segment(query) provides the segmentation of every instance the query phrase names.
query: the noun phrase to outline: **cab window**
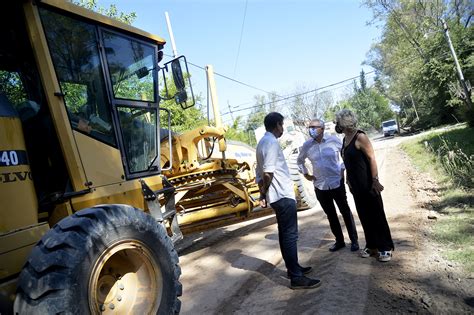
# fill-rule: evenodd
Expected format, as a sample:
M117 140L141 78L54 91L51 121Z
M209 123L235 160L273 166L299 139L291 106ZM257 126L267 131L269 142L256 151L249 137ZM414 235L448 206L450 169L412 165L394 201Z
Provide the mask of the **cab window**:
M156 64L155 55L155 47L139 41L106 31L103 31L103 39L107 61L108 69L115 99L123 99L149 102L154 103L156 98L155 88L156 86L156 70L153 66Z
M157 123L157 108L145 108L117 106L118 113L126 157L127 166L130 173L136 173L150 170L157 157L157 131L156 127Z
M61 15L43 8L39 8L50 52L61 88L71 124L74 129L86 134L99 140L112 145L116 144L110 108L107 97L99 56L96 27L85 22Z

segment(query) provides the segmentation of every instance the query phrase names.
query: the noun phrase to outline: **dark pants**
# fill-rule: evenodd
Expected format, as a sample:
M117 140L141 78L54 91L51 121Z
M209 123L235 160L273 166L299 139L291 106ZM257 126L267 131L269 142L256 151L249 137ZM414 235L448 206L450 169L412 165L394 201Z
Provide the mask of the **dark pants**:
M390 229L385 215L382 198L380 194L376 194L369 192L362 192L354 194L353 195L359 217L364 231L366 242L366 247L372 249L377 249L380 251L394 250L394 246L391 235Z
M352 243L358 243L358 237L355 225L354 219L348 204L345 188L342 182L339 188L327 190L320 190L315 187L316 196L328 218L331 230L336 239L337 243L344 243L344 238L343 234L334 203L335 201L344 220L347 229L348 235Z
M298 236L297 213L296 204L295 200L288 198L283 198L269 205L275 210L278 227L279 242L281 253L290 277L291 278L303 276L301 269L301 267L298 262L297 245Z

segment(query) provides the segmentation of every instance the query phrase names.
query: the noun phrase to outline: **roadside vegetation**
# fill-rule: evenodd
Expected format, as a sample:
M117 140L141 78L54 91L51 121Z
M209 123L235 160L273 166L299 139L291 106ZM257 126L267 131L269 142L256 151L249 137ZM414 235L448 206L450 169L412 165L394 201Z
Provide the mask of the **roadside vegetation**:
M433 209L440 215L433 228L432 238L444 248L443 253L447 259L462 264L468 272L474 273L474 185L473 181L474 175L474 146L473 127L469 127L465 124L459 124L452 128L433 131L422 137L404 143L400 146L410 157L415 165L420 171L429 173L436 181L440 188L439 194L440 200L433 204Z

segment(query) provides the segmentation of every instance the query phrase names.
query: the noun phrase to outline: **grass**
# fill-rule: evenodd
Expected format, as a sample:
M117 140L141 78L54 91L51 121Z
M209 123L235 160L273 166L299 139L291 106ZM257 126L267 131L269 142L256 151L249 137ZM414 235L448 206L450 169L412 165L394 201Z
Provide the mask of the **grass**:
M432 205L436 211L441 214L433 228L432 238L444 248L443 254L447 259L461 264L469 273L474 273L474 189L473 185L474 171L474 129L463 125L458 125L448 130L434 130L416 139L404 142L401 147L410 157L412 161L419 171L429 173L438 184L440 188L441 200Z

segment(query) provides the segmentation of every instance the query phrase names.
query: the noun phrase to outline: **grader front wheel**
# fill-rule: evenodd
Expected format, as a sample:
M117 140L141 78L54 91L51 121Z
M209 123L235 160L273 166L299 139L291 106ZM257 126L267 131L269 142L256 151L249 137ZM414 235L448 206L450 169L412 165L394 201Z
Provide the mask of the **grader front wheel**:
M73 215L62 220L49 231L34 248L20 275L17 295L14 308L16 314L54 314L58 313L75 314L179 314L180 304L178 297L182 292L182 287L178 280L181 272L178 262L178 256L164 228L150 216L134 208L123 205L106 205L82 210Z
M137 240L122 240L108 247L99 258L93 268L89 283L89 304L92 314L131 314L137 312L144 314L152 314L156 313L161 301L163 289L163 281L162 272L159 263L155 260L151 251L141 242ZM137 307L136 305L144 306L141 308Z
M288 166L290 173L291 178L295 185L295 189L297 205L297 210L304 210L312 208L317 205L317 200L315 195L314 188L313 184L305 179L303 175L299 172L297 162L298 153L292 153L287 159Z

